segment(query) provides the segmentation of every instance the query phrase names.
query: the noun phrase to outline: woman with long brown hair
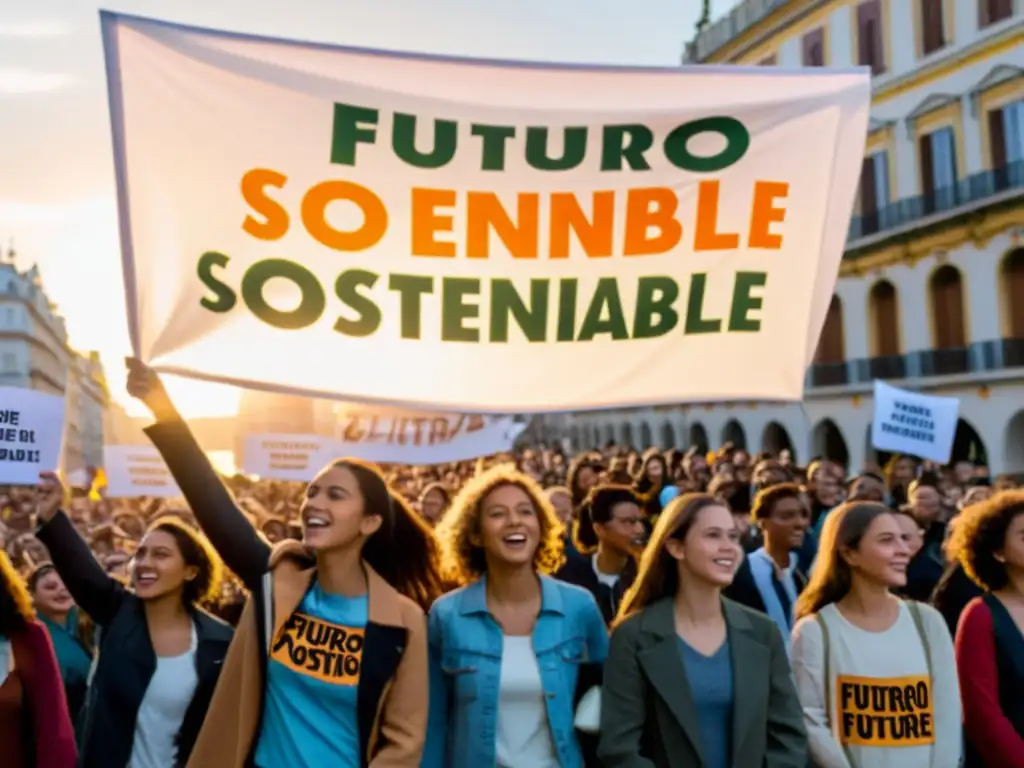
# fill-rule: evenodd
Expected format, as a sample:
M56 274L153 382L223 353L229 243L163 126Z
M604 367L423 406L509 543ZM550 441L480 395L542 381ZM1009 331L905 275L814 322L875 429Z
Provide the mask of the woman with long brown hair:
M604 675L599 756L606 767L703 765L707 768L724 768L735 765L805 768L807 757L806 735L781 633L771 619L722 597L722 590L731 583L743 555L731 511L712 495L691 493L673 499L662 512L641 560L636 580L623 599L613 633Z
M74 735L56 657L46 629L37 621L26 586L3 550L0 550L0 764L6 768L74 768L77 758Z
M244 609L204 726L188 766L230 768L304 765L413 766L419 764L426 734L428 701L426 610L443 589L437 565L437 545L430 527L401 499L391 493L378 467L355 459L336 460L320 471L307 486L301 510L303 542L288 540L271 547L246 519L176 410L157 375L138 360L130 360L128 391L148 406L158 422L145 430L160 452L201 527L224 560L253 594Z
M797 600L792 653L792 662L809 738L811 757L819 768L957 768L961 755L960 704L952 642L941 615L931 607L899 599L891 591L905 585L910 552L897 519L888 507L875 502L851 502L835 508L824 522L818 555L807 587Z

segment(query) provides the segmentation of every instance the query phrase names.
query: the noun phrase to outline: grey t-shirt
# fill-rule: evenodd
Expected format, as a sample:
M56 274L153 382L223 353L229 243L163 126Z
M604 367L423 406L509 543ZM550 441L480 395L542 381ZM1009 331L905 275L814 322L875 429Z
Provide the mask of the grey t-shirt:
M730 649L728 640L709 658L690 646L680 638L679 647L690 690L697 710L701 739L701 745L705 768L730 768L732 747L731 740L734 690Z

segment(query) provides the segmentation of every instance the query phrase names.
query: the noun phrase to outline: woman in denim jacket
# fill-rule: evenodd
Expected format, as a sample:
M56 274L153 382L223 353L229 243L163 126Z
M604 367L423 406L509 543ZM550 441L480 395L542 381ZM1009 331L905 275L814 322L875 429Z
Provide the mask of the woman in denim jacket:
M585 762L574 728L574 708L577 697L597 681L609 644L602 616L590 592L549 577L563 561L563 529L538 484L512 467L496 467L472 480L462 489L438 529L451 577L465 586L438 599L429 614L430 712L423 768L476 768L481 765L502 768L579 768Z

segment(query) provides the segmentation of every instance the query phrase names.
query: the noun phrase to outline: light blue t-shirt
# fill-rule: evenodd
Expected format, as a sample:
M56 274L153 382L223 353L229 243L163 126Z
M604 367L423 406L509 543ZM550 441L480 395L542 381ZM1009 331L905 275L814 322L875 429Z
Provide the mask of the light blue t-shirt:
M327 594L315 583L273 642L268 666L267 689L261 732L255 756L255 763L261 767L334 765L355 766L361 763L357 711L357 691L360 678L364 635L368 617L368 596L350 597Z
M693 648L681 638L677 638L688 682L697 711L704 767L709 768L727 768L732 762L732 721L734 702L734 691L730 645L727 639L712 656L706 656Z

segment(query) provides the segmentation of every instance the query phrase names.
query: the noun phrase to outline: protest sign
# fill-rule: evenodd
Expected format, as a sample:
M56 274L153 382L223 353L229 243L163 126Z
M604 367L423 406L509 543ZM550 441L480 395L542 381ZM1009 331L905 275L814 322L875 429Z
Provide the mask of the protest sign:
M930 396L897 388L876 379L874 386L874 419L872 427L872 445L877 449L916 456L943 464L949 461L959 417L959 399L952 397Z
M245 444L244 473L271 479L308 481L333 459L351 457L379 463L421 465L461 461L511 450L516 438L526 426L510 417L418 412L395 409L344 406L337 410L337 438L289 434L248 436Z
M247 435L244 448L243 469L245 474L271 479L298 481L308 481L331 460L339 456L334 447L335 441L330 438L314 435L290 434Z
M104 467L107 483L105 495L110 498L138 497L142 496L172 498L181 497L181 493L162 458L155 447L143 445L109 445L104 447Z
M161 371L283 392L439 410L514 413L734 399L798 400L834 286L859 176L869 112L870 76L866 70L691 67L659 70L507 64L403 55L251 37L105 13L102 18L112 117L130 334L136 354ZM258 349L260 354L225 355L225 349Z
M43 471L56 471L59 464L63 438L65 406L65 398L24 388L0 387L0 484L33 485L39 483L39 474Z

